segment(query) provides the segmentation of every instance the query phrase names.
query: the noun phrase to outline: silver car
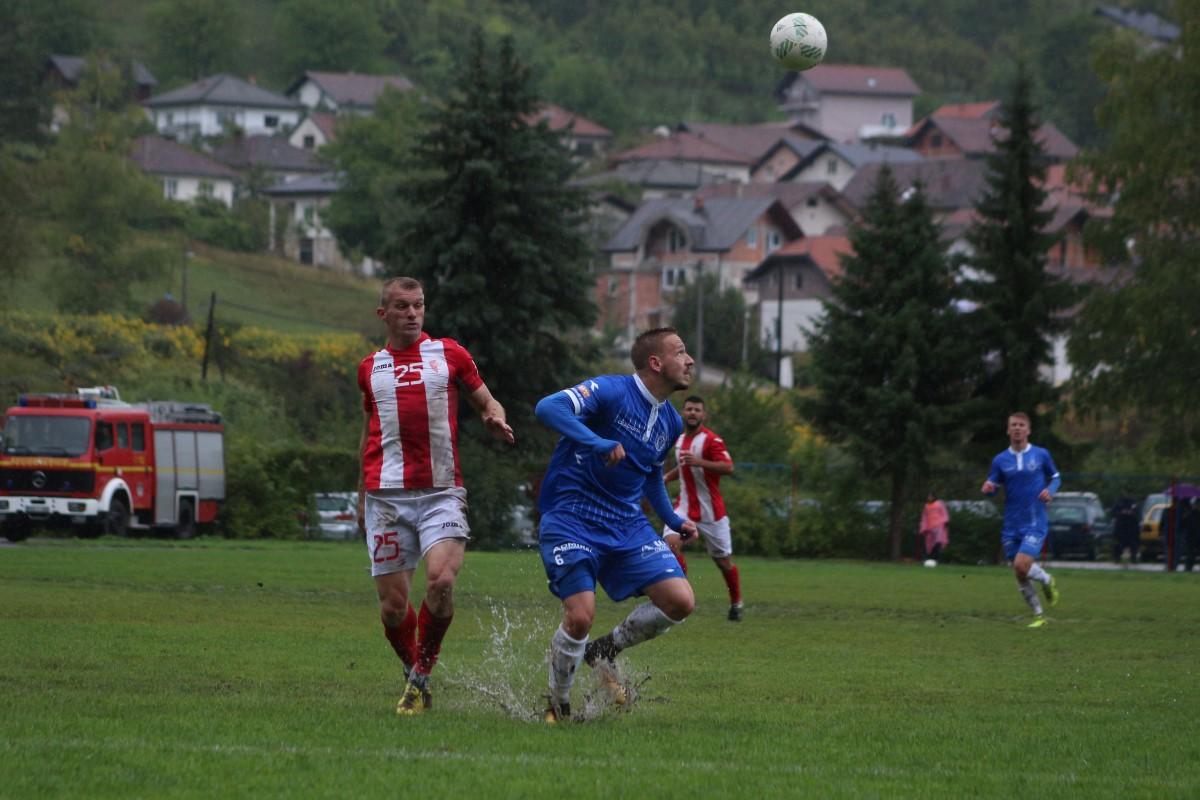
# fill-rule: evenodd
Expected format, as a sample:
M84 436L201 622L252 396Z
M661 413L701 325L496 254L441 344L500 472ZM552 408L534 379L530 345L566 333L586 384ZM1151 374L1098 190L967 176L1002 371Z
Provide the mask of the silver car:
M315 533L322 539L341 540L359 539L360 533L357 522L357 492L337 492L335 493L318 493L314 495L313 501L317 514Z

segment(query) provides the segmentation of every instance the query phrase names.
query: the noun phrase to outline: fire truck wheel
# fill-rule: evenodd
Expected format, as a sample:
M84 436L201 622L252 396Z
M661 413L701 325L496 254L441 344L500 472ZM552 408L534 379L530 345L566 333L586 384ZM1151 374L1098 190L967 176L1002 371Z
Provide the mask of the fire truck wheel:
M123 500L114 497L111 502L110 509L104 524L104 534L122 537L128 535L129 511Z
M32 526L25 520L20 522L9 522L0 529L0 533L11 542L19 542L28 538L31 533Z
M190 539L194 537L196 533L196 525L195 512L193 504L190 500L182 500L180 503L179 516L178 522L175 528L175 536L179 539Z

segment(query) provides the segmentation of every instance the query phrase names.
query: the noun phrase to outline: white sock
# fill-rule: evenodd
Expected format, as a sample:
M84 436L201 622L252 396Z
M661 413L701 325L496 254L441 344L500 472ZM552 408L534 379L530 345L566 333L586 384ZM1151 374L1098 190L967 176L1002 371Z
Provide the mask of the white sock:
M1028 573L1028 577L1043 584L1049 584L1051 576L1039 564L1035 563L1031 565Z
M1036 589L1028 580L1018 582L1019 590L1026 601L1032 609L1035 615L1043 615L1043 610Z
M671 619L653 604L648 602L635 607L623 622L612 631L613 640L619 649L625 649L653 638L669 630L679 623Z
M580 641L570 637L560 625L551 639L549 666L549 690L551 698L557 703L569 702L570 690L574 680L577 667L583 658L588 638L586 634Z

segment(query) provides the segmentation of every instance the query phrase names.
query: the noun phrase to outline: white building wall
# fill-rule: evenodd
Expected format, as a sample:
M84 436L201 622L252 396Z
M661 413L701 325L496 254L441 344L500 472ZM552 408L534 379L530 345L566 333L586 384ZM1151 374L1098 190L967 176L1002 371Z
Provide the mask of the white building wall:
M794 182L827 182L838 191L842 190L855 174L856 170L852 164L831 151L824 151L810 164L790 179Z
M808 340L804 330L810 330L823 312L822 301L815 299L785 299L782 304L783 310L783 351L788 352L805 352L808 348ZM772 350L776 348L776 324L779 317L779 303L772 298L764 296L760 302L760 341L767 343Z
M906 131L912 124L912 98L893 96L837 95L824 94L820 97L819 108L815 116L817 128L837 142L857 142L860 127L884 125L890 114L897 131Z
M185 139L197 136L210 137L223 135L226 122L240 128L248 135L272 135L293 128L299 120L300 114L298 110L200 106L166 108L152 110L156 130L167 136ZM268 125L269 119L274 119L274 125Z
M191 176L160 176L159 181L163 188L163 193L165 198L181 202L190 202L202 196L201 184L206 182L213 188L208 196L223 203L227 208L232 208L234 195L234 185L232 181L227 179L204 178Z
M324 133L318 125L310 118L306 118L300 123L295 128L288 138L288 142L294 147L301 149L310 149L315 152L328 143ZM309 136L313 137L313 148L305 148L304 140Z
M789 209L790 213L805 235L809 237L822 235L832 227L843 225L848 221L848 217L824 199L818 196L816 205L810 206L802 203Z
M321 105L324 94L320 88L310 80L306 80L302 85L299 91L296 95L296 99L307 108L314 109ZM325 98L326 105L331 107L331 110L336 110L336 105L331 99Z

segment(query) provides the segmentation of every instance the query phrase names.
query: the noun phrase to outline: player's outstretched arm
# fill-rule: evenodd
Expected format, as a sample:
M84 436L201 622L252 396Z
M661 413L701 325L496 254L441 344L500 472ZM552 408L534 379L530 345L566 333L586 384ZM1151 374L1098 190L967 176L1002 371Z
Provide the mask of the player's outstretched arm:
M506 422L506 414L502 405L493 397L485 384L481 384L476 390L466 396L474 409L478 412L485 427L494 438L511 443L515 443L515 436L512 429Z
M565 392L560 391L543 398L535 407L535 415L543 424L559 433L569 440L609 459L610 463L620 449L619 460L624 457L624 452L619 443L599 436L584 424L575 413L573 404Z
M646 478L643 491L643 495L650 503L654 511L665 524L672 529L683 533L690 528L693 533L695 525L678 515L670 502L664 482L659 477L656 471L652 471Z

